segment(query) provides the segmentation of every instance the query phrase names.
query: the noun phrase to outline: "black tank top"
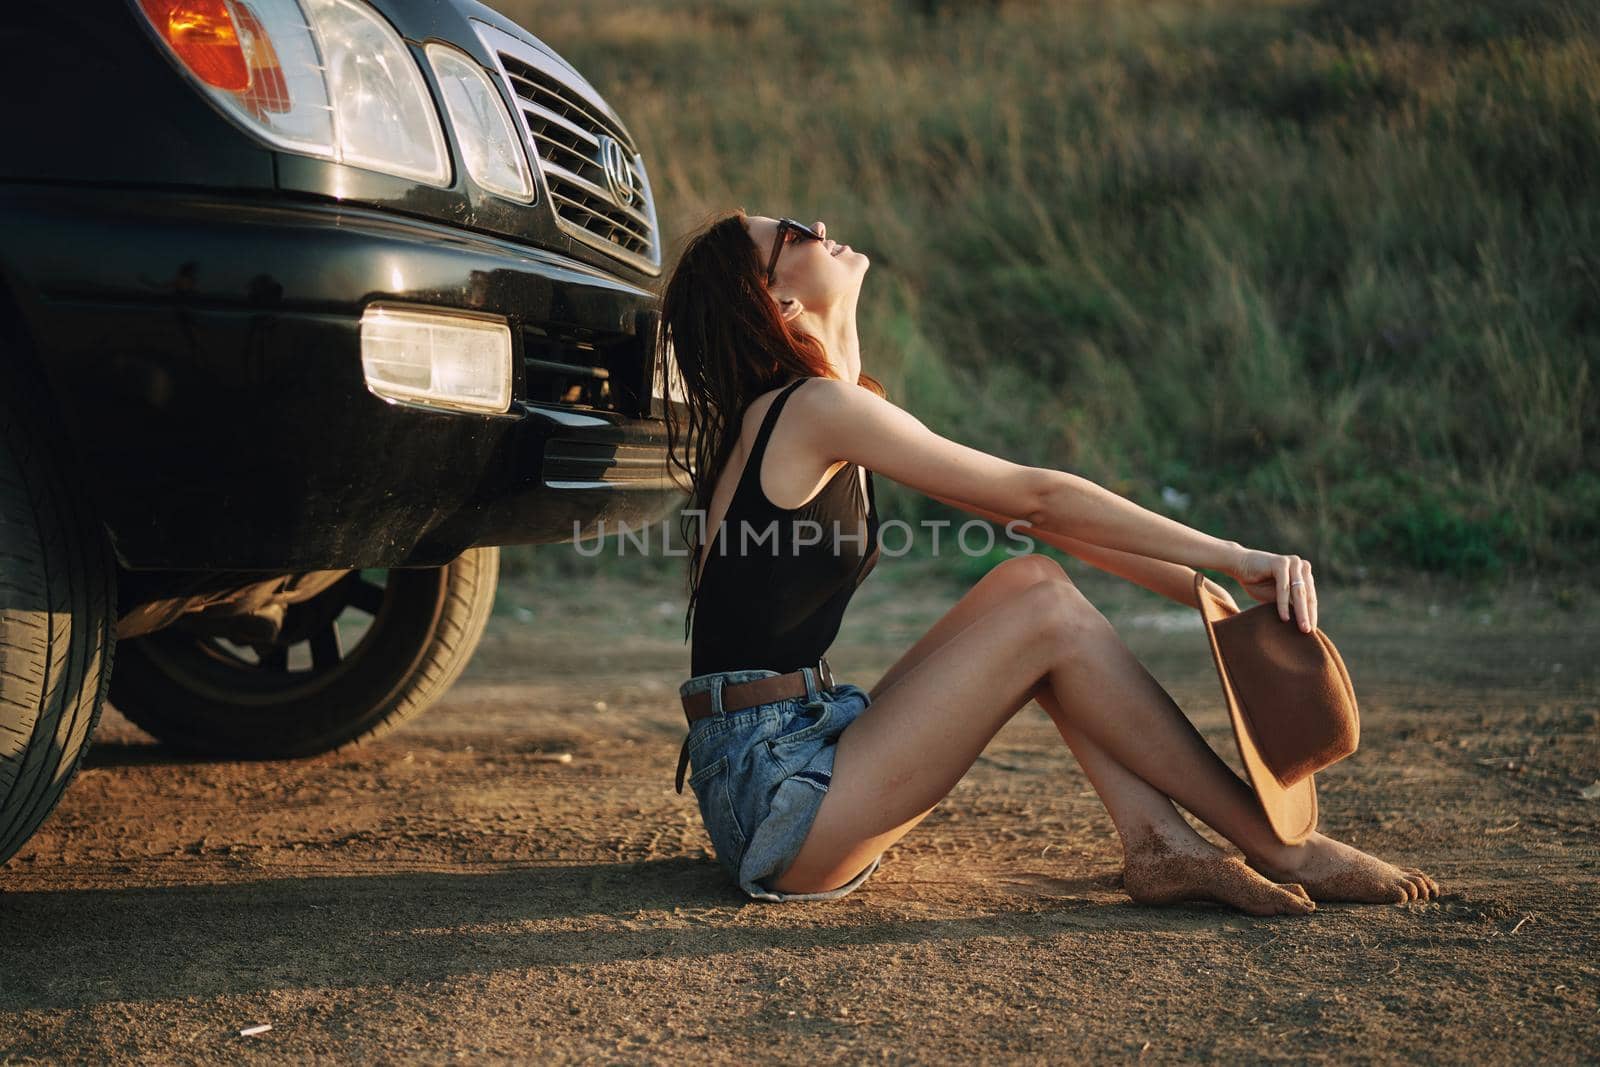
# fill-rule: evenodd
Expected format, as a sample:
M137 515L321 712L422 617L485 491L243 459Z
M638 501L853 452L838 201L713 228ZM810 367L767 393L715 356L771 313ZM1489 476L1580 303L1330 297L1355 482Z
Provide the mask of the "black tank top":
M846 462L810 501L793 510L775 506L762 491L759 478L762 459L776 419L790 394L809 378L802 378L788 386L770 403L721 525L704 534L709 546L696 596L692 622L691 676L720 671L763 668L785 673L816 663L833 641L851 596L875 565L879 555L879 525L871 470L867 470L867 500L863 502L858 465Z

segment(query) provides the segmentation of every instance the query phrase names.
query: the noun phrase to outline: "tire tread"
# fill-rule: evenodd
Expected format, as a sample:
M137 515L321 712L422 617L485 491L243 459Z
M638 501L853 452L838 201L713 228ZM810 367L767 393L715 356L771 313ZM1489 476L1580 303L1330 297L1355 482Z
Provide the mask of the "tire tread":
M8 539L4 560L6 580L0 588L0 711L8 735L21 741L0 750L0 864L16 853L52 810L77 772L103 708L114 650L115 569L108 542L79 489L65 476L68 465L55 446L8 405L0 404L0 516L0 535ZM4 607L21 603L25 610Z

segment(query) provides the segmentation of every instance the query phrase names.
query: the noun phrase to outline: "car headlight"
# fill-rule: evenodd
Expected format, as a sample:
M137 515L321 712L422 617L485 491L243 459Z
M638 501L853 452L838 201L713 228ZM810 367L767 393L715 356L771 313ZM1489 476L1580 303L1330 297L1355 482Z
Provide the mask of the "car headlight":
M442 186L450 185L451 167L438 115L421 74L401 36L374 9L353 0L283 0L138 0L139 6L162 41L204 91L236 121L275 146Z
M468 172L481 187L498 195L525 203L532 201L536 188L512 118L492 81L476 62L459 50L436 42L424 46L444 97L451 125L456 133Z

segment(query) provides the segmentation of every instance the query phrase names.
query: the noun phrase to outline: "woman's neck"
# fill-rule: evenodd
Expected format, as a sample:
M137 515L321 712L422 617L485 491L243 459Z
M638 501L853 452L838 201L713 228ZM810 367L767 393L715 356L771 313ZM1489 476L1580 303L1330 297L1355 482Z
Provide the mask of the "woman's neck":
M823 345L829 361L839 379L854 383L859 376L861 364L860 344L853 302L849 307L840 305L817 312L806 312L800 316L797 325Z

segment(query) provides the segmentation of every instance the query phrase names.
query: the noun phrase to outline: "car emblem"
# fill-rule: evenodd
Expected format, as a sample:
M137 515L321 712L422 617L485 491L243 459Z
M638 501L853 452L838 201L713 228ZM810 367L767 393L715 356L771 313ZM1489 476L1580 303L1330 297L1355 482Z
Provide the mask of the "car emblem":
M599 135L600 156L609 191L614 201L621 206L630 206L636 198L635 173L626 151L618 141L606 135Z

